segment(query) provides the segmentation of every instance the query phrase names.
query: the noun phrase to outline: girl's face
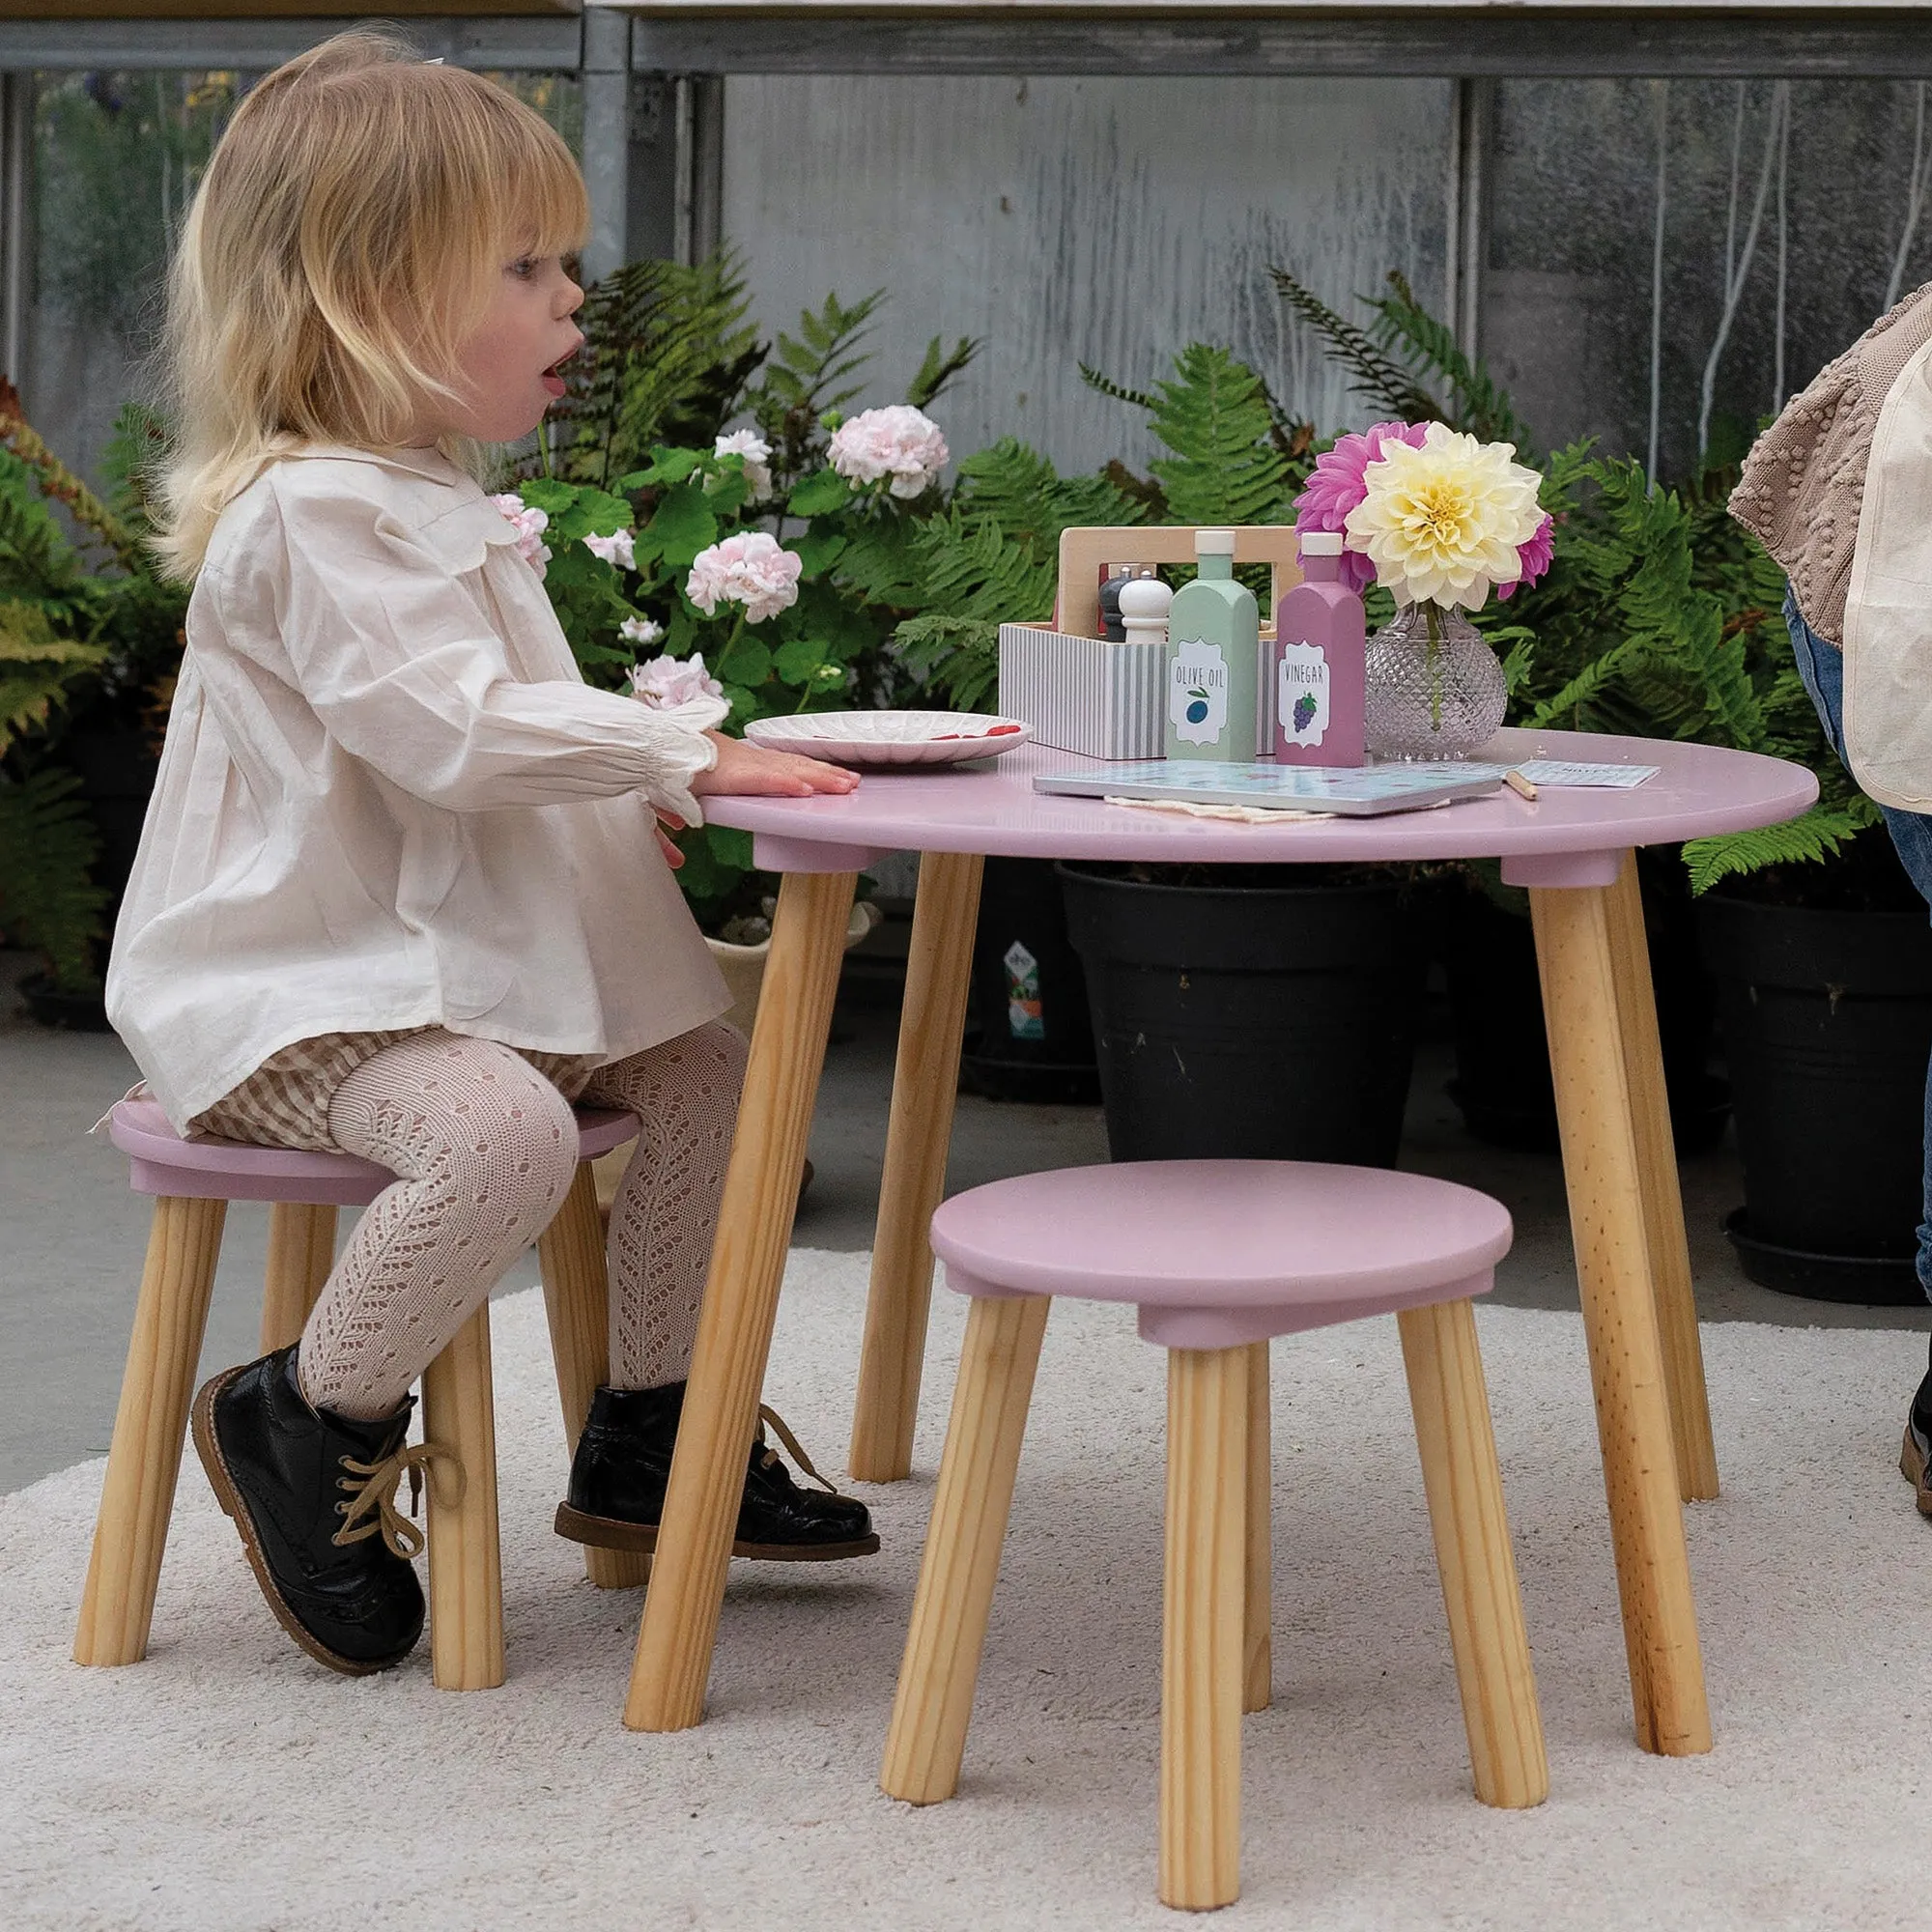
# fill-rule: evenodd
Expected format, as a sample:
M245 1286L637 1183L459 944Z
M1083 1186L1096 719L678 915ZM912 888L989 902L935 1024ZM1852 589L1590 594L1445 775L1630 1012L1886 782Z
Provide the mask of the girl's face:
M565 273L560 257L522 257L503 265L487 314L460 351L453 384L466 398L461 405L440 402L430 417L425 442L441 433L454 433L487 442L512 442L527 435L539 425L551 402L564 395L564 383L554 372L585 339L570 319L583 299L583 291Z

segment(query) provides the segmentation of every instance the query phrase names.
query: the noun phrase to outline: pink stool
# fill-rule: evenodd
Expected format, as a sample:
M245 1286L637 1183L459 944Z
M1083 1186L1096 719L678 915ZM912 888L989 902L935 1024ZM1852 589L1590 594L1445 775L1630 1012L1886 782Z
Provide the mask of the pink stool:
M1206 1910L1238 1896L1240 1714L1270 1702L1268 1337L1394 1311L1397 1315L1478 1797L1494 1806L1532 1806L1548 1795L1547 1764L1470 1299L1488 1291L1513 1233L1506 1209L1474 1190L1409 1174L1293 1162L1177 1160L1065 1170L997 1181L943 1203L931 1221L932 1245L953 1289L974 1298L881 1776L889 1796L926 1804L954 1793L1050 1296L1137 1302L1141 1335L1169 1350L1167 1509L1158 1890L1167 1905Z
M227 1205L232 1199L272 1202L261 1346L265 1353L296 1342L333 1264L337 1207L367 1205L396 1179L389 1169L347 1154L275 1150L214 1139L184 1141L154 1101L134 1100L112 1109L109 1136L129 1156L131 1188L156 1198L154 1219L73 1651L82 1665L139 1662L146 1649ZM440 1688L467 1690L500 1686L504 1674L488 1303L468 1321L423 1377L424 1435L459 1457L466 1480L446 1502L428 1485L429 1615L434 1681ZM580 1161L570 1193L538 1246L567 1441L572 1452L595 1387L608 1378L607 1281L591 1158L637 1136L634 1114L580 1112ZM649 1559L613 1551L586 1550L591 1581L609 1587L644 1582Z

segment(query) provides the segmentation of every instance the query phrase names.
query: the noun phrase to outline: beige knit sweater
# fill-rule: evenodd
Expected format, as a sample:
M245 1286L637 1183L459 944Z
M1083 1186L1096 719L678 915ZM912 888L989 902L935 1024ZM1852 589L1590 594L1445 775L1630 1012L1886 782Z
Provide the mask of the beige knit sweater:
M1729 503L1730 513L1756 536L1785 571L1801 613L1817 636L1842 649L1846 603L1873 434L1886 397L1912 355L1932 336L1932 283L1905 298L1792 400L1751 449Z

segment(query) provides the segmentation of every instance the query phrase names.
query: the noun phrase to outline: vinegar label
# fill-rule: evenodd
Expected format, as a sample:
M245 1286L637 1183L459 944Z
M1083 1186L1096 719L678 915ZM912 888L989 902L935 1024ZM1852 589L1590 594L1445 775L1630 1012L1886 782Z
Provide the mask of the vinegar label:
M1219 742L1228 723L1229 680L1227 661L1220 645L1198 640L1177 644L1170 666L1169 720L1177 737L1189 745L1211 746Z
M1330 716L1330 677L1324 651L1321 646L1303 642L1288 642L1281 646L1277 674L1277 717L1284 739L1292 745L1313 748L1322 744Z

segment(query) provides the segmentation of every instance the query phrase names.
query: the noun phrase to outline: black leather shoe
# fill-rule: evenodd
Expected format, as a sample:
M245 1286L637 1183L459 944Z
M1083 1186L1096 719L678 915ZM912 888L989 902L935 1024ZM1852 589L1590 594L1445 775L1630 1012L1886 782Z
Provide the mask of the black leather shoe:
M251 1566L271 1610L297 1643L321 1662L344 1674L362 1675L393 1665L412 1650L424 1624L424 1598L409 1555L421 1548L421 1534L392 1509L393 1489L408 1463L403 1449L412 1404L387 1418L364 1422L310 1407L297 1383L295 1345L213 1378L199 1391L191 1412L195 1445L221 1507L236 1524Z
M596 1547L649 1552L655 1546L686 1383L681 1381L646 1391L598 1387L574 1460L566 1500L555 1515L558 1535ZM763 1422L772 1422L805 1470L823 1483L781 1421L762 1407L759 1436L753 1446L731 1554L759 1560L826 1561L870 1554L880 1547L865 1505L832 1491L802 1490L764 1438Z

